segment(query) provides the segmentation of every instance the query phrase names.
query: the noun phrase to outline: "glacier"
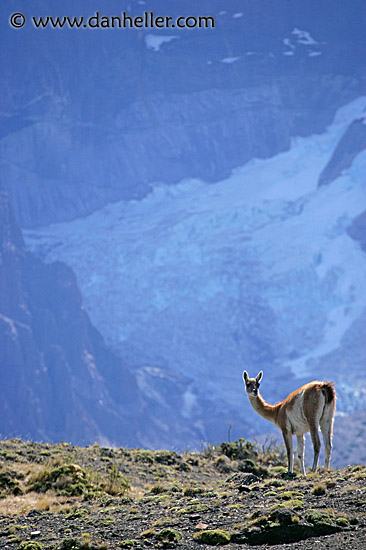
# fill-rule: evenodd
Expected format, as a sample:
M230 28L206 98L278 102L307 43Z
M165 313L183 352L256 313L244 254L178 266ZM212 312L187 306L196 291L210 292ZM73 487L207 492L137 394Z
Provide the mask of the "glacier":
M254 375L261 368L266 369L273 398L282 398L277 381L282 376L291 391L294 377L301 380L313 374L322 378L322 358L342 348L345 336L366 310L366 257L358 243L349 236L347 229L355 218L366 209L366 150L357 155L351 166L329 185L318 187L318 177L351 121L362 116L366 103L366 97L360 97L337 111L335 118L323 134L293 138L289 150L268 159L255 159L232 171L231 176L214 184L195 179L184 180L174 186L155 182L149 195L143 199L111 203L87 217L25 231L24 235L29 249L47 262L60 260L70 265L76 274L88 315L109 344L117 349L133 367L149 366L178 372L188 377L212 396L245 410L241 377L244 368ZM185 404L187 417L195 395L190 391ZM366 391L361 382L358 387L362 394L355 408L362 406ZM333 379L342 381L343 370L334 368ZM346 395L355 390L353 386L344 390ZM347 410L353 409L347 400Z

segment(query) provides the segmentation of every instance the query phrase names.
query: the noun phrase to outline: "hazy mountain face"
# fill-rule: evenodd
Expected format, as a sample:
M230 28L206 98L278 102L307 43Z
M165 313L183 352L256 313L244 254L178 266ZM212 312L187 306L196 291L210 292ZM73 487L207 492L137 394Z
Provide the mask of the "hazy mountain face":
M69 441L80 444L91 444L96 441L106 444L155 448L159 446L181 448L188 445L198 447L201 441L219 435L222 439L226 436L227 423L215 428L215 423L229 413L220 401L214 402L198 388L192 393L192 380L177 373L164 371L155 367L142 366L133 372L118 355L106 346L101 335L91 324L81 302L81 297L72 270L60 261L47 265L27 251L11 210L6 192L0 186L0 347L1 351L0 374L1 393L0 410L0 436L46 441ZM206 413L210 419L204 423L199 419Z
M2 2L1 96L0 175L20 226L28 229L27 242L43 260L61 259L74 268L87 312L107 342L123 355L123 362L103 371L105 382L93 381L92 403L102 391L110 394L112 415L127 420L118 398L120 383L117 372L126 362L131 368L131 393L139 445L170 445L173 425L176 446L225 437L228 424L234 422L233 437L268 428L259 418L250 416L240 379L242 370L265 368L268 400L280 399L308 377L336 378L340 411L348 412L364 405L364 390L358 379L366 360L361 327L365 312L363 232L365 204L364 175L364 2L335 3L328 1L201 1L198 12L215 16L215 29L69 30L35 29L30 22L31 15L92 15L101 8L97 1L60 4L50 1L20 2L16 9L28 15L24 29L12 29L7 22L13 2ZM147 10L174 16L197 14L197 3L146 2L110 2L105 13L138 15ZM52 278L43 263L39 270L29 270L38 294L47 283L56 302L63 303L62 283L73 278L66 266L51 267ZM14 319L22 301L5 288L29 267L6 256L12 275L5 279L4 292ZM70 436L79 441L85 436L85 427L114 441L115 428L108 431L103 420L84 414L82 431ZM48 314L38 299L34 303L34 329L45 344L53 339L46 330ZM60 377L66 368L71 377L85 367L85 357L76 353L73 363L60 362ZM23 365L24 372L38 371L43 357L37 347ZM43 436L57 438L61 427L50 426ZM53 384L51 367L40 391ZM80 300L69 312L80 319ZM48 408L40 405L36 429ZM139 415L142 409L150 422L149 428ZM76 347L84 347L82 330ZM102 358L100 368L110 361Z
M20 232L12 215L6 193L0 187L0 305L1 391L0 436L19 436L26 438L55 441L60 439L91 443L97 439L114 441L119 431L120 438L135 444L139 442L135 429L143 407L134 376L127 370L120 358L107 349L100 334L92 327L86 314L82 309L80 293L71 269L60 262L46 265L26 251ZM118 393L111 380L119 386Z
M208 181L217 181L229 175L231 170L254 157L268 157L289 148L291 136L324 131L338 107L361 93L363 64L362 47L362 3L345 4L326 1L214 1L200 3L199 14L215 16L215 29L93 29L35 29L30 16L92 16L98 9L100 14L117 15L124 10L134 16L149 10L174 17L197 14L197 5L189 1L174 3L158 2L110 2L105 10L96 2L67 2L60 5L51 1L30 3L21 1L17 9L27 14L28 22L23 29L11 29L7 19L14 10L11 2L2 2L2 53L0 166L2 179L9 193L16 216L23 227L32 227L85 215L112 201L145 197L154 182L175 183L186 177L198 177Z
M318 186L319 173L353 122L363 111L366 101L364 96L338 111L333 123L324 134L297 139L288 152L263 161L256 160L236 171L230 178L214 184L206 184L198 180L186 181L174 187L160 185L142 201L115 203L84 219L27 232L27 243L49 262L59 258L70 264L76 272L90 315L109 343L120 350L135 365L149 362L181 372L198 381L205 379L209 390L241 410L243 394L238 389L243 364L253 369L268 369L267 389L277 397L291 389L292 381L285 380L276 393L277 378L291 371L300 378L316 374L326 354L342 349L329 374L341 383L344 375L341 356L351 348L344 340L347 334L356 330L354 325L366 309L365 279L366 273L365 255L352 231L365 207L366 193L362 176L366 169L366 154L359 151L350 167L328 186ZM352 344L354 354L365 351L363 341L360 333ZM361 368L356 362L353 366L352 387ZM355 408L363 404L365 393L353 401Z

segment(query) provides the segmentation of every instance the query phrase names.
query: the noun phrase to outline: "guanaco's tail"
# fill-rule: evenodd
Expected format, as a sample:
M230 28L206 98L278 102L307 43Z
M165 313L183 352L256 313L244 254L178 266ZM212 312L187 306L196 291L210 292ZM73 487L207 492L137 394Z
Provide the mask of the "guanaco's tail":
M322 391L325 397L327 405L332 403L333 401L335 405L336 397L336 393L335 389L334 384L333 382L324 382L323 387L322 385Z

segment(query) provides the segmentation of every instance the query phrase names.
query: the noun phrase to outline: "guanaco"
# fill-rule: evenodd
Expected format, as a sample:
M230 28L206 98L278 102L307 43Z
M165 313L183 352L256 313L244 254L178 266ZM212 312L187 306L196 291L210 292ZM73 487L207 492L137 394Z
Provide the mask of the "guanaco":
M336 394L333 382L313 381L302 386L293 392L285 399L273 405L268 404L258 391L263 374L262 370L255 378L249 378L248 373L244 370L243 377L247 395L252 406L258 414L278 427L282 432L286 448L288 461L288 473L293 474L293 446L292 435L295 434L297 438L297 453L300 463L302 475L306 475L304 461L305 439L304 433L310 432L314 450L314 456L312 468L313 473L317 470L321 444L318 432L320 427L322 433L325 449L325 468L328 469L332 447L333 426L336 403Z

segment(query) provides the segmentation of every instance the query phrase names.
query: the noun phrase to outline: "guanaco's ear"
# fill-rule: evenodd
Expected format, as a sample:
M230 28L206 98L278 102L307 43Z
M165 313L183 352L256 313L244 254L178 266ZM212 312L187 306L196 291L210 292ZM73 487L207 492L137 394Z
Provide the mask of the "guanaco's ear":
M260 382L261 378L262 380L263 373L264 372L260 371L256 378L256 381L259 382Z
M247 371L244 371L243 374L243 379L245 383L246 385L249 378Z

